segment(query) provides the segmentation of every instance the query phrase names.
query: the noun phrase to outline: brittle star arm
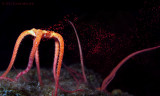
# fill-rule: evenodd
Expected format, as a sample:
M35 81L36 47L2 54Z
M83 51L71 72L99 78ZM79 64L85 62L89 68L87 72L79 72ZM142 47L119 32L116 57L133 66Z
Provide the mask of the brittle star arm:
M59 44L58 40L55 40L55 53L54 57L53 70L54 78L56 82L56 66L58 58L59 52ZM58 88L59 88L65 92L70 92L70 93L78 91L82 91L82 89L78 89L74 90L71 91L63 89L59 84ZM68 68L67 65L66 67ZM67 69L70 70L72 69ZM78 86L76 87L78 88ZM72 72L71 73L72 75ZM75 78L75 80L76 80L76 79ZM77 82L78 82L78 81L77 80Z
M78 35L77 31L74 25L71 21L68 21L71 25L73 28L77 39L79 50L80 55L81 67L82 72L85 84L86 83L88 82L86 76L84 66L83 58L83 54L80 41Z
M59 44L58 40L55 40L55 53L54 57L53 70L53 71L55 82L57 78L55 77L57 77L56 74L56 67L59 54Z
M86 83L87 83L87 81L84 69L83 57L82 50L80 42L76 29L74 25L71 21L68 21L72 26L76 35L76 36L78 43L80 55L80 59L82 68L83 78ZM53 68L53 72L55 80L56 80L56 65L58 57L59 51L59 45L56 39L55 42L55 52L54 59ZM65 65L65 67L66 67L66 66ZM70 69L69 68L69 70L70 70Z
M40 71L40 65L39 58L39 54L38 47L35 53L35 59L37 70L37 74L40 85L43 85L41 78Z
M54 95L57 96L57 94L59 83L59 79L61 67L63 58L64 50L64 42L63 38L60 34L53 32L51 35L51 37L55 39L56 42L58 39L59 44L59 48L57 46L57 49L59 49L59 59L57 56L58 60L57 70L56 75L56 77L55 75L56 79L55 82L56 82L55 86L55 90ZM57 50L56 52L58 52ZM53 66L55 66L54 64ZM54 69L52 70L54 71ZM52 73L54 74L56 73Z
M19 80L17 79L24 74L26 74L31 68L33 64L34 57L37 49L40 43L40 41L42 37L42 32L35 32L38 34L35 35L36 37L33 43L33 46L30 54L27 68L23 71L18 74L15 79L15 80Z
M158 48L160 48L160 46L155 46L157 47L148 48L134 52L135 53L132 53L126 57L121 61L118 63L118 64L111 72L104 80L100 89L102 91L106 90L105 89L108 85L113 79L115 77L116 73L121 66L127 61L134 56L141 53L149 51L154 50ZM98 89L99 89L99 88L98 87Z
M2 77L5 77L11 69L15 60L17 53L19 47L21 42L25 36L29 35L33 35L35 33L31 32L33 31L27 30L23 32L19 35L19 36L15 44L14 49L12 55L12 59L11 57L10 63L8 67L4 73L3 72Z

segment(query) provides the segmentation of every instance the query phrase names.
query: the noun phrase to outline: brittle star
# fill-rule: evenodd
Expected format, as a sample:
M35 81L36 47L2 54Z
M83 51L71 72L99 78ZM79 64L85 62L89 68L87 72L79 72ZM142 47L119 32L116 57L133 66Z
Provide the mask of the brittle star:
M31 35L35 37L33 42L33 46L30 53L28 64L27 68L23 71L18 74L15 79L16 82L18 79L19 78L23 75L27 73L31 68L32 67L34 58L35 58L37 70L38 78L41 85L42 85L41 77L40 74L39 57L38 47L40 43L40 40L43 38L53 39L52 38L55 40L55 53L53 66L53 70L54 78L56 83L55 84L55 96L57 96L57 94L59 83L59 79L60 73L62 62L64 51L64 42L63 38L60 34L56 33L53 31L49 31L37 29L34 28L30 30L27 30L21 33L16 42L13 52L11 60L9 65L6 71L4 72L0 78L5 79L9 79L6 76L11 69L15 60L19 46L24 37L28 35ZM58 61L57 72L56 69L57 59ZM11 80L10 78L9 80Z

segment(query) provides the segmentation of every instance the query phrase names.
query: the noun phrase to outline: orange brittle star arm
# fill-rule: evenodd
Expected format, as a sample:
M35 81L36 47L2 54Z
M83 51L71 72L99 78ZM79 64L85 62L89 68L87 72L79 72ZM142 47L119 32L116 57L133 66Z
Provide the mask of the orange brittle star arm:
M3 72L2 77L5 77L11 69L15 60L17 53L19 47L21 42L25 36L29 35L33 35L35 33L31 32L33 31L27 30L23 32L19 35L19 36L15 44L12 56L10 63L8 67L4 73Z
M59 52L59 44L58 40L55 40L55 52L54 59L53 68L54 78L56 81L56 66L58 58ZM39 54L38 47L35 54L35 58L37 70L38 78L41 86L42 85L43 85L40 74L40 67L39 58Z
M59 54L59 44L58 40L55 40L55 53L54 57L53 70L54 78L56 82L57 80L56 75L57 77L56 72L56 66ZM59 84L58 88L59 88L65 92L69 92L72 93L78 91L82 91L82 89L78 89L70 91L68 90L63 89Z
M55 41L55 45L56 49L55 48L56 54L55 53L56 57L55 59L58 58L58 63L57 68L56 76L53 77L57 77L56 78L55 82L56 80L55 88L55 93L54 91L55 96L57 96L57 94L59 83L59 79L61 67L63 58L64 50L64 42L63 38L60 34L53 32L51 35L52 38L54 38L56 42ZM59 59L58 56L57 57L58 53L58 51L59 53ZM57 39L59 43L59 47L57 41ZM54 63L56 64L56 60ZM52 66L57 67L55 65ZM53 73L54 75L56 74L54 73ZM53 70L54 72L54 67Z
M18 80L18 78L24 74L26 74L31 68L33 64L33 62L35 55L36 52L40 43L40 41L42 37L43 34L42 34L41 30L36 30L36 33L35 31L34 36L36 36L36 38L34 40L32 49L30 54L27 68L23 71L18 74L15 79ZM33 31L35 30L30 30Z

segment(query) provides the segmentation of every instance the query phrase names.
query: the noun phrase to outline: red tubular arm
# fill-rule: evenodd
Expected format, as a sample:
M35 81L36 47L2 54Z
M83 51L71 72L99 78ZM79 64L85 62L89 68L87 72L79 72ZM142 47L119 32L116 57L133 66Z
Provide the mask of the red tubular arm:
M68 21L71 25L73 28L76 35L77 40L79 49L80 57L81 64L81 68L84 80L85 83L87 83L87 80L85 72L83 58L83 54L80 41L78 35L77 31L74 25L71 21Z
M156 47L149 48L137 51L133 53L132 53L126 57L121 61L118 63L118 64L111 72L104 80L100 89L102 91L106 90L105 89L108 85L114 78L116 74L116 73L121 66L128 60L134 56L141 53L149 51L154 50L158 48L160 48L160 46L156 46Z
M38 79L40 83L40 85L43 85L41 78L40 71L40 65L39 58L39 54L38 47L35 53L35 60L37 69L37 73Z
M59 54L59 44L58 40L55 40L55 52L54 57L53 70L54 77L55 81L57 80L56 71L56 67Z

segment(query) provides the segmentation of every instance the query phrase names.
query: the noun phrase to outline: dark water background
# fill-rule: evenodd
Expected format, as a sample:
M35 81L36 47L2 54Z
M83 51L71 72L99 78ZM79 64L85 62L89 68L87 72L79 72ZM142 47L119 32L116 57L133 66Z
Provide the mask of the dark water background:
M159 0L154 0L146 1L142 0L138 1L133 0L125 1L92 1L90 0L86 2L86 0L68 0L70 1L62 0L44 1L24 0L18 1L14 0L0 0L0 41L1 47L0 54L1 65L0 70L5 70L9 63L12 53L15 42L17 38L22 31L30 29L35 28L39 29L52 27L60 21L63 21L64 17L70 15L69 19L75 24L81 41L84 57L84 62L86 67L93 70L98 73L99 73L104 79L118 62L131 53L142 49L156 46L160 44L160 40L159 36L160 28L159 29L160 23L160 4ZM109 91L116 88L126 91L137 96L153 96L159 94L160 68L160 63L159 59L160 55L160 50L158 49L153 51L144 53L137 56L128 61L118 72L115 78L108 87ZM79 62L79 56L77 42L72 27L66 25L64 29L60 31L65 40L65 51L63 63L67 65ZM54 54L54 40L42 40L42 41L39 47L40 49L40 57L41 67L48 68L52 67L52 65ZM29 53L31 49L32 45L32 41L33 37L27 36L23 41L20 47L14 66L17 68L22 68L24 69L27 65ZM78 18L74 23L74 19L75 17Z

